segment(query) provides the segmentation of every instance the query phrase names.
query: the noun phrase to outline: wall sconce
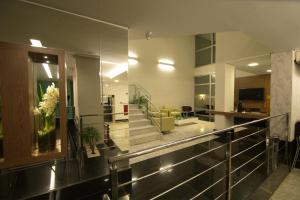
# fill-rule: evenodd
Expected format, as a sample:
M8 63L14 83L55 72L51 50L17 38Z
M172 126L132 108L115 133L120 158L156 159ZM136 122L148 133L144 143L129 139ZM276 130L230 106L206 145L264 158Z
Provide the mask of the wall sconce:
M135 65L139 62L138 61L136 58L132 57L128 57L128 64L131 65Z
M199 99L200 100L205 100L206 96L206 94L200 94L198 95Z
M170 72L175 70L174 63L173 61L165 59L160 59L158 62L158 66L160 70L164 71L168 71Z
M136 65L138 62L137 58L138 58L137 54L131 51L129 51L128 56L128 64L131 65Z

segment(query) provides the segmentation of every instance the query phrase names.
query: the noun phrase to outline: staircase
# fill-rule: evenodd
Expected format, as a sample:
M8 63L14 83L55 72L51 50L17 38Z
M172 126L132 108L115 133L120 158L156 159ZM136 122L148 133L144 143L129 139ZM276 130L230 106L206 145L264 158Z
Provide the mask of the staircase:
M129 107L129 135L130 145L136 145L158 140L160 139L161 135L156 126L152 125L150 120L148 119L147 118L146 114L140 109L139 108L137 104L130 104Z

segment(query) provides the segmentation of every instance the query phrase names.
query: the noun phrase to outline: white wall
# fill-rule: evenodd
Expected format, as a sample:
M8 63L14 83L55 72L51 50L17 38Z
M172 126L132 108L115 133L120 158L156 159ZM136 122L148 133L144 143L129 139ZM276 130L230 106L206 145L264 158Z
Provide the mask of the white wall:
M216 62L225 62L238 59L254 56L267 54L270 53L270 49L264 46L252 38L239 31L235 31L233 32L222 32L216 33Z
M77 83L77 96L73 96L75 100L77 97L78 107L78 111L80 115L86 115L95 114L99 115L103 113L101 103L100 89L99 64L99 60L97 59L85 57L77 56L76 59ZM104 121L103 116L98 116L94 117L87 117L83 118L83 126L93 126L99 130L102 137L102 143L103 141L104 125Z
M195 57L194 36L184 36L180 37L158 38L147 40L146 39L140 40L129 40L129 52L132 51L138 55L138 65L130 66L128 75L130 84L137 83L146 89L152 96L152 100L155 105L160 106L166 105L169 106L181 106L185 105L194 106L194 73ZM172 72L168 72L160 71L158 67L158 60L162 58L166 58L174 61L176 70Z
M123 113L124 111L124 105L128 105L128 85L126 84L121 84L113 83L109 85L104 87L103 90L104 95L114 95L115 97L115 108L114 112L117 113ZM128 115L125 115L121 114L123 115L115 115L115 120L117 120L128 119Z

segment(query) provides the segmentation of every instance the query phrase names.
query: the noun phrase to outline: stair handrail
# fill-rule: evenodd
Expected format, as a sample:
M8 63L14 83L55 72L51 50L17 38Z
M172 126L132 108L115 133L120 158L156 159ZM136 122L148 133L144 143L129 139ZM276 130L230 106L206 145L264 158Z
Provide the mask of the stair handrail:
M146 105L146 111L147 119L150 119L153 124L154 125L158 128L161 133L162 127L162 113L161 113L159 108L156 105L155 106L151 100L151 96L149 92L141 86L137 84L130 84L131 87L132 85L135 89L135 98L138 90L139 94L138 98L142 96L144 97L147 102ZM154 110L158 112L159 114L159 122L158 122L152 118L151 113L149 116L149 111L152 112L154 111ZM138 103L140 107L140 102L138 102ZM140 95L141 94L143 95Z

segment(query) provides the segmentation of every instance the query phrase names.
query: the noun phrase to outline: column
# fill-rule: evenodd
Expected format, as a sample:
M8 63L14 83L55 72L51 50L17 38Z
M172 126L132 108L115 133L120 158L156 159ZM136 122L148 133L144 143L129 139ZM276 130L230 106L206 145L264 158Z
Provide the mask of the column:
M231 65L223 63L217 63L216 66L216 75L215 96L215 110L218 111L229 112L234 110L234 91L235 71L235 67ZM220 129L232 126L234 124L233 117L229 117L224 115L215 115L215 127L216 129Z

